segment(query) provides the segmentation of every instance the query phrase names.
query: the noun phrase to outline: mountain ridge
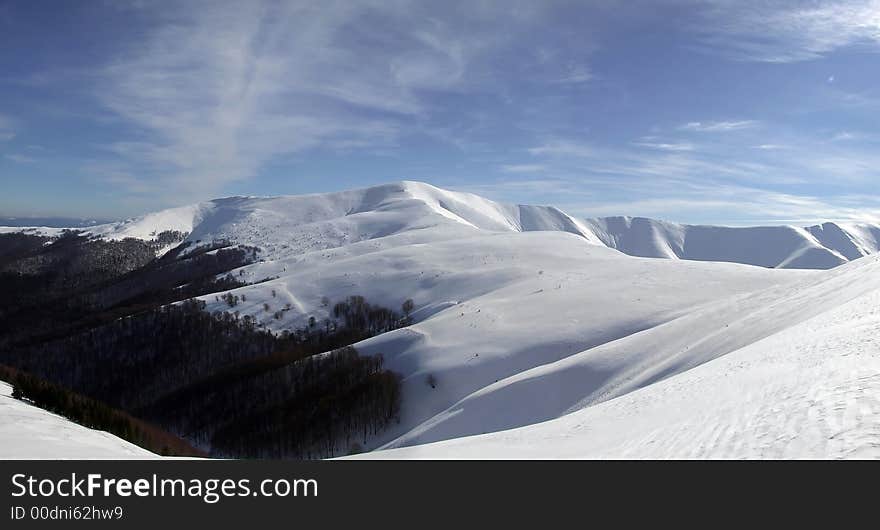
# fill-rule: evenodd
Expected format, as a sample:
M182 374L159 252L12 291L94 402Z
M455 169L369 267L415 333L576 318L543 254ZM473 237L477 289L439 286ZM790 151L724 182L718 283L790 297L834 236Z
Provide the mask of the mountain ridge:
M421 183L404 182L337 193L269 198L232 197L160 212L121 223L94 228L93 234L108 238L153 237L160 228L190 232L177 254L220 247L217 240L261 248L256 257L227 271L241 284L196 297L210 315L234 315L277 334L332 322L335 302L355 295L383 308L411 307L412 323L353 344L365 356L382 356L387 369L400 376L402 401L399 420L361 444L361 449L400 448L531 426L562 418L577 422L582 410L605 410L661 383L723 365L723 372L710 371L713 378L728 377L727 357L779 336L789 343L799 335L788 330L823 320L821 316L878 292L880 253L828 271L790 270L680 258L725 250L720 258L746 257L802 266L806 261L833 256L835 263L871 250L872 229L847 230L827 224L818 229L798 228L716 229L632 218L581 221L553 207L501 204L475 195L446 191ZM849 336L850 346L872 352L871 333ZM853 367L846 350L837 351L829 370ZM611 246L634 252L661 250L666 260L628 256ZM763 408L774 402L759 399L767 381L761 379L747 390ZM718 400L719 412L739 405L733 392ZM749 428L736 426L736 442L752 440ZM859 316L870 324L876 311L861 306ZM813 374L811 366L823 360L814 356L797 372ZM861 414L853 426L861 432L872 425ZM773 251L749 255L754 240ZM773 349L760 351L760 363L773 363ZM818 396L817 401L834 408L837 396ZM827 249L822 242L840 241L841 251ZM679 399L689 404L701 401L689 393ZM785 399L797 385L777 389ZM812 403L801 399L793 405L799 411ZM839 450L829 446L826 455L837 455ZM612 426L616 418L602 416Z
M471 193L445 190L423 182L401 181L381 185L337 192L263 197L233 196L155 212L123 221L82 229L97 236L112 238L134 237L148 239L165 230L187 232L192 243L223 238L242 244L266 243L268 231L298 231L306 238L304 227L327 232L315 237L327 238L326 248L418 230L430 226L454 223L462 234L472 230L495 232L561 231L581 236L590 243L609 247L632 256L703 261L724 261L771 268L828 269L880 251L880 224L826 223L805 227L786 225L742 227L685 224L640 217L616 216L579 219L555 207L497 202ZM37 229L50 234L61 229ZM8 233L22 228L5 228Z
M731 262L770 268L829 269L880 251L880 224L827 222L807 227L784 225L738 227L686 224L641 217L617 216L580 219L552 206L505 203L493 201L475 194L447 190L418 181L401 181L338 192L260 197L254 196L231 196L155 212L118 222L76 229L101 237L119 239L130 237L149 240L165 230L187 233L192 245L219 239L245 245L268 244L271 258L271 248L286 245L288 249L310 250L336 248L362 240L374 240L443 224L454 227L452 231L465 234L471 231L504 232L561 231L578 235L592 244L606 246L632 256L657 258ZM43 227L0 227L0 232L28 231L56 235L64 229ZM300 235L298 242L289 237L271 237L272 232ZM306 239L324 244L307 244Z
M586 223L605 245L633 256L659 258L733 262L772 268L829 269L880 251L880 225L835 223L831 222L807 227L799 227L788 225L741 227L684 224L639 217L618 216L588 219Z

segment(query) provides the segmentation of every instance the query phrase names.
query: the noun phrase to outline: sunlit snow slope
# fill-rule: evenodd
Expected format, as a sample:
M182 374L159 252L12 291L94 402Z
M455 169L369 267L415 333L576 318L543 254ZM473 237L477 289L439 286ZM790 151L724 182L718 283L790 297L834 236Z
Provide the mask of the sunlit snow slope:
M406 181L380 186L334 193L273 197L231 197L164 211L118 223L100 226L89 230L94 234L112 238L133 237L147 238L164 230L177 230L190 233L189 241L205 242L217 239L262 246L267 256L274 258L318 249L333 248L367 240L403 234L413 239L438 240L476 231L515 232L546 230L570 232L600 243L582 223L553 207L500 204L471 194L446 191L423 183ZM439 226L447 227L453 233L428 230Z
M734 227L685 225L643 218L609 217L585 220L585 224L605 245L634 256L692 260L733 262L774 268L829 269L858 258L880 251L880 225L830 223L804 228L790 226Z
M335 301L356 293L377 304L397 309L406 298L414 299L416 324L357 344L361 352L384 354L387 366L405 377L402 422L386 433L385 441L407 433L469 395L516 374L668 322L720 300L817 274L794 271L777 271L741 265L633 258L565 233L545 233L485 234L438 242L374 249L370 252L358 245L345 249L315 252L287 261L259 263L244 268L246 277L261 278L278 274L279 278L233 291L246 297L235 309L255 317L268 328L278 330L304 326L311 315L320 321L329 316L330 307L321 306L322 296ZM518 402L512 409L500 402L489 417L477 417L448 429L431 432L431 437L448 437L475 433L487 428L505 428L531 422L535 417L524 412ZM212 295L204 297L209 310L229 310ZM271 313L289 303L293 308L276 321ZM434 389L427 384L429 375L437 381Z
M360 241L404 233L416 239L447 238L454 234L410 233L442 225L460 232L469 230L506 232L561 231L579 235L592 243L610 247L633 256L691 260L732 262L772 268L829 269L858 258L880 251L880 225L843 223L829 223L805 228L790 226L736 227L687 225L636 217L608 217L579 220L553 207L497 203L473 194L448 191L420 182L404 181L374 187L334 193L273 197L231 197L160 211L124 221L83 229L97 236L115 239L130 237L149 239L164 231L173 230L188 233L191 243L205 243L218 239L251 244L262 243L266 255L273 257L323 248L333 248ZM0 227L0 233L26 230L56 236L63 229L39 227Z
M668 395L675 410L666 410L669 425L717 414L716 425L753 421L745 404L735 400L738 372L727 370L730 392L720 382L717 396L711 381L687 395L664 390L753 351L755 372L740 382L756 408L769 407L795 381L808 393L817 375L833 379L821 366L791 364L793 370L763 402L764 364L774 362L775 351L753 350L773 340L807 340L810 333L794 331L861 300L877 304L871 294L880 289L880 271L875 257L856 259L877 250L878 234L871 226L824 225L808 229L786 227L743 229L695 227L635 219L578 220L552 207L506 205L412 181L338 193L270 198L240 197L221 199L91 229L104 237L151 237L165 230L186 231L192 247L218 240L260 248L257 261L232 272L238 278L255 283L232 291L245 297L234 309L274 331L304 327L310 318L327 319L333 302L357 294L373 304L398 309L406 298L415 301L414 325L358 343L359 352L384 355L387 367L403 376L401 421L365 445L365 449L386 448L375 456L575 457L624 456L762 456L748 449L755 439L725 442L725 450L688 446L685 431L663 433L664 421L640 417L641 411L658 417ZM661 392L623 417L601 416L609 432L576 426L581 418L652 391ZM831 446L814 445L800 454L774 445L763 456L840 456ZM623 454L623 437L651 439L655 432L678 440L651 453L649 440ZM869 400L857 406L858 428L874 428L876 411ZM232 310L213 293L202 297L211 312ZM870 370L877 354L868 344L866 365ZM778 270L835 267L829 271ZM543 442L545 438L559 441L559 449ZM671 259L630 257L624 253Z
M64 418L12 398L10 385L0 381L0 459L38 459L42 458L65 459L102 459L155 458L156 455L108 433L94 430L78 425Z
M880 260L871 257L843 268L837 273L742 299L687 317L689 333L680 333L678 354L654 365L677 370L679 374L654 382L649 375L651 363L628 361L631 378L620 378L620 385L606 384L558 419L502 432L367 454L375 458L880 458ZM598 350L520 376L521 389L509 388L507 398L544 395L560 385L591 387L590 376L621 361ZM743 341L743 331L761 323L763 338L726 351L718 346ZM638 336L617 353L626 356L638 356ZM712 359L691 369L681 370L694 356ZM730 317L729 323L719 327L715 317L724 312ZM514 387L517 383L511 380L503 386ZM670 351L667 340L660 348Z

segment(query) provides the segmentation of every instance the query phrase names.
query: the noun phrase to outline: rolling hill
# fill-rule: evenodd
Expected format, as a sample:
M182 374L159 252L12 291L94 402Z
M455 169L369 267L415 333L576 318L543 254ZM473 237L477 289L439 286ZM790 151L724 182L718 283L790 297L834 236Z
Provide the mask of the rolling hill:
M338 193L282 197L230 197L88 229L107 239L152 238L165 231L187 232L181 255L218 244L257 247L256 259L229 272L248 284L227 291L241 298L234 311L277 333L332 319L332 303L357 294L382 307L395 308L412 299L414 324L356 343L360 353L383 355L386 367L402 377L400 420L362 447L378 457L529 457L846 456L871 454L877 447L859 441L854 453L830 440L851 431L861 441L878 427L876 400L869 371L877 369L878 345L873 335L880 283L877 228L865 225L741 228L702 227L631 218L577 219L553 207L500 204L475 195L446 191L423 183L404 182ZM200 296L209 312L230 312L222 291ZM782 433L771 424L775 400L794 417ZM826 416L840 406L848 407L842 420ZM768 436L774 433L792 438L775 446ZM693 444L688 445L687 429L697 429ZM826 417L811 417L810 402ZM812 391L828 383L829 392Z
M423 430L387 446L390 450L361 455L368 458L760 458L880 458L880 340L880 260L872 256L829 275L728 302L604 348L598 348L519 375L461 401ZM431 431L450 427L450 422L493 418L492 406L501 402L532 416L527 426L486 434L418 445L418 440L431 440ZM646 344L656 344L668 353L644 353ZM527 396L550 397L551 406Z

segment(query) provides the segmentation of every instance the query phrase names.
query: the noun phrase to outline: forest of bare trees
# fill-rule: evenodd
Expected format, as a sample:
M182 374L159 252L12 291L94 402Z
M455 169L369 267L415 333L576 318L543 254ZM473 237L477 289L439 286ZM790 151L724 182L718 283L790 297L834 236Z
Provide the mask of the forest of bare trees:
M408 324L409 316L378 306L354 295L333 305L333 317L319 324L312 318L307 325L277 335L263 329L255 320L234 310L240 298L228 291L222 295L230 311L207 313L205 303L191 297L243 286L232 270L253 259L258 249L229 247L223 242L187 251L185 244L159 258L155 258L157 241L101 241L70 232L55 240L31 236L0 237L0 296L7 301L0 312L0 361L7 366L1 374L17 374L16 393L82 423L100 425L136 443L144 443L143 428L132 425L154 425L158 432L169 432L213 456L315 458L347 453L396 420L400 404L399 377L385 369L382 355L362 357L351 345L360 340ZM179 452L190 446L169 443L168 451ZM182 235L170 234L162 237L174 240Z

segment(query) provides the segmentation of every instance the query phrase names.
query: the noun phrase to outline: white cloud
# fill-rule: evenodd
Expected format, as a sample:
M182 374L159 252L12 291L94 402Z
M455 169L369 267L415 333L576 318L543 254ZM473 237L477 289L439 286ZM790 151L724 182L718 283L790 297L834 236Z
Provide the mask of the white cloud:
M640 142L633 143L633 145L665 151L671 151L675 152L682 151L695 151L695 146L690 143L662 143Z
M877 143L880 139L880 135L858 131L851 131L843 130L834 134L830 137L831 142L853 142L851 143L866 142Z
M612 148L557 138L527 150L555 177L577 183L584 189L592 190L597 198L572 201L563 208L588 216L603 215L639 215L664 218L675 221L720 222L736 224L787 223L807 224L817 221L865 221L880 211L880 201L873 199L873 187L880 158L868 148L854 144L830 145L824 137L788 137L786 144L711 143L701 144L699 151L675 151L659 149ZM769 151L785 149L791 154L784 157L772 156ZM809 194L818 184L824 189L821 197ZM765 150L767 154L755 152L750 149ZM727 218L723 212L736 212Z
M582 203L577 210L584 216L604 216L625 215L651 217L680 222L684 219L710 219L712 224L742 225L771 224L792 224L802 226L817 224L831 220L857 222L873 222L878 218L864 211L864 205L848 206L845 198L822 198L811 196L799 196L781 193L770 193L760 188L737 187L721 188L709 188L683 191L674 196L647 198L637 198L622 201Z
M880 0L840 0L832 1L786 2L759 0L713 0L707 3L701 2L698 7L701 11L700 25L695 28L701 34L705 43L713 49L719 50L735 59L754 61L783 63L817 59L841 48L862 45L876 47L880 42Z
M7 141L11 140L15 138L16 134L14 130L14 120L4 115L0 114L0 141Z
M586 144L578 142L565 140L554 140L547 143L527 149L527 152L532 155L539 156L545 155L554 156L592 157L596 155L596 150L590 146Z
M528 196L533 204L537 197L555 197L561 193L568 197L576 196L585 197L593 194L590 189L570 180L554 178L550 179L540 179L528 178L526 179L506 179L502 181L485 183L450 186L450 189L469 192L509 202L515 202L524 195ZM554 200L553 205L560 204Z
M4 154L4 158L17 163L32 163L36 162L36 159L27 156L16 154Z
M511 165L504 165L500 167L501 171L508 173L535 173L542 172L546 170L546 166L538 164L515 164Z
M245 10L236 2L183 3L170 20L161 12L151 13L159 22L141 39L121 51L118 57L101 72L100 101L137 132L107 148L116 156L119 171L139 180L160 182L159 188L198 198L213 193L229 182L250 177L275 158L316 148L347 149L395 146L403 130L428 129L437 110L429 94L473 91L489 80L488 55L514 39L518 25L535 23L529 3L515 10L509 5L463 3L455 10L435 8L431 3L366 0L358 2L253 2ZM504 23L510 32L486 31Z
M727 132L753 128L757 126L761 123L755 120L741 120L739 121L700 122L689 122L679 127L679 130L699 132Z
M584 65L572 65L567 68L567 72L562 77L552 80L553 83L568 84L575 84L584 83L593 80L595 77L590 68Z

